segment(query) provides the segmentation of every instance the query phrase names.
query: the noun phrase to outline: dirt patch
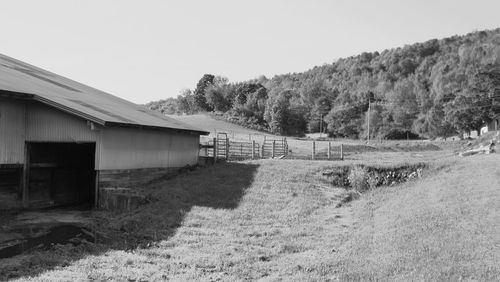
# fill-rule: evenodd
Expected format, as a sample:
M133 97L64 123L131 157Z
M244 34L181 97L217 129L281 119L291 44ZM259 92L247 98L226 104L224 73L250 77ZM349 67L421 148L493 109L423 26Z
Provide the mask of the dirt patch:
M10 217L4 217L0 226L0 259L7 258L35 249L47 249L57 244L70 244L74 246L84 243L94 243L96 240L94 232L92 230L92 221L86 216L87 212L63 210L51 210L53 211L23 212L16 214L11 214Z
M473 142L468 142L465 148L462 148L458 155L462 157L472 156L478 154L488 154L498 152L499 148L498 149L498 144L500 144L500 132L488 132Z
M49 228L45 227L31 227L13 231L24 235L22 239L16 239L9 241L0 243L0 259L12 257L33 249L47 249L57 244L71 244L75 246L85 243L95 243L95 237L92 231L88 228L75 225L60 225L56 226L53 226Z

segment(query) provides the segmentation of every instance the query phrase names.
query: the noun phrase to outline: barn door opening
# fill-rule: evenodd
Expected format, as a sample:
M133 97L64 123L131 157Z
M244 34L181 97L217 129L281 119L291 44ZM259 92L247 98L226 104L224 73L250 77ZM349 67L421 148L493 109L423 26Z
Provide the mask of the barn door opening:
M86 206L90 207L94 199L95 171L95 143L28 143L27 148L29 167L27 194L28 206L31 208L38 208L60 206Z
M16 208L20 206L21 187L22 165L0 165L0 214L2 209L7 209Z

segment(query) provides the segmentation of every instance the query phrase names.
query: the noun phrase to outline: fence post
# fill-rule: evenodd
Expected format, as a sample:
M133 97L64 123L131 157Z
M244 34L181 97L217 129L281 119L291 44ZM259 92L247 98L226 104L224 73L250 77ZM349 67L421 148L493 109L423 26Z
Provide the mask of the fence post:
M272 147L272 157L274 160L275 156L275 147L276 143L275 145L275 140L273 140Z
M253 140L252 143L252 151L251 155L252 159L255 159L255 140Z
M332 159L331 158L331 142L328 142L328 160Z
M312 141L312 160L315 160L315 141Z
M343 148L343 144L340 144L340 156L341 160L344 160Z
M230 145L229 141L229 137L227 137L226 140L226 160L229 160L229 143Z
M240 156L243 157L243 144L240 144Z
M214 163L217 162L217 138L214 137L213 140L213 153Z

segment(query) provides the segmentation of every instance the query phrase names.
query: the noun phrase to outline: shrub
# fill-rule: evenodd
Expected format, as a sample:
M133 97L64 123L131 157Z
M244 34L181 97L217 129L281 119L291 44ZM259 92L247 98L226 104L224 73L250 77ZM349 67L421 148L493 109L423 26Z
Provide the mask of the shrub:
M384 139L393 140L402 140L406 139L415 140L420 139L420 136L410 131L405 130L393 129L391 130L383 136Z
M348 178L350 184L352 188L359 192L361 192L366 191L369 187L369 175L368 171L365 167L357 165L358 166L353 166L350 170Z
M379 176L377 172L373 172L368 175L368 179L367 182L370 189L374 189L376 186L377 188Z

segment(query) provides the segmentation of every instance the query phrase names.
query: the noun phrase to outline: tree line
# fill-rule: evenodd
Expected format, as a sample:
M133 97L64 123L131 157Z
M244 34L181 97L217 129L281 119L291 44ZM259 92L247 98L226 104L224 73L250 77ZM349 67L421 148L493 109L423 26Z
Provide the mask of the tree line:
M445 137L476 130L500 114L500 28L441 39L436 39L379 52L367 52L310 69L304 72L277 75L269 79L264 76L244 82L229 82L227 78L219 75L205 74L193 90L183 90L178 97L149 103L150 108L168 114L191 114L202 111L211 112L232 122L256 129L269 131L277 134L300 136L307 132L325 131L332 137L369 138Z

